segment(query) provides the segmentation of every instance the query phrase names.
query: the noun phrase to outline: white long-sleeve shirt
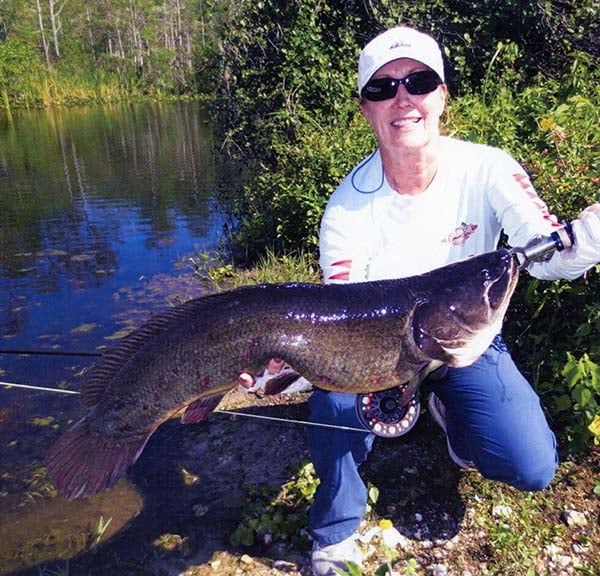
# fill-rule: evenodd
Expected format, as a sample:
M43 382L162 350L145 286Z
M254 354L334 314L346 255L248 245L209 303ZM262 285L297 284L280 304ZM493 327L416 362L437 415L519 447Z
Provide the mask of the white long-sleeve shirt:
M343 181L330 198L321 223L320 240L320 262L326 283L351 282L404 277L422 273L468 257L496 249L503 229L511 246L523 246L536 234L548 235L560 225L537 194L523 168L507 152L488 146L442 137L439 167L434 179L424 192L415 196L397 194L386 181L379 150L365 159ZM550 262L530 264L528 272L541 279L576 278L590 266L569 263L562 252L555 254Z

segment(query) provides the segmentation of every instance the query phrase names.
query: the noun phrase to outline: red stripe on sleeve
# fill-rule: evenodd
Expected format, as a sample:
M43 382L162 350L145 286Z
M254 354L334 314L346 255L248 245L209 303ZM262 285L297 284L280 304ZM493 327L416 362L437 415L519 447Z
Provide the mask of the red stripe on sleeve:
M352 261L351 259L346 259L348 260L343 260L332 263L331 266L341 266L349 268L351 267Z
M350 272L348 271L344 271L346 272L342 272L329 276L329 280L343 280L348 281L350 278Z

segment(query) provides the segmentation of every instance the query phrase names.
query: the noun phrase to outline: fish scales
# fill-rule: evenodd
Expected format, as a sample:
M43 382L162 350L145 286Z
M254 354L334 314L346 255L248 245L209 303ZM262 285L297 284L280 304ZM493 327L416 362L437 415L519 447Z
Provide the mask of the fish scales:
M233 384L239 371L247 369L254 371L268 358L275 356L283 358L317 385L330 389L352 392L365 388L365 376L369 381L380 380L379 384L368 384L368 390L390 388L398 378L395 371L399 355L409 347L402 342L408 317L406 306L390 308L385 316L372 315L368 309L352 309L331 298L332 292L319 285L297 285L271 286L228 293L227 297L207 298L190 307L193 314L186 323L160 333L124 367L110 387L110 394L97 405L95 419L102 423L111 422L111 429L102 432L120 434L125 430L138 430L152 424L159 414L170 414L186 405L193 398L217 388ZM359 296L367 304L361 290L333 290L351 300ZM422 355L415 359L421 366L426 359ZM311 314L302 313L304 309L319 311ZM290 300L294 303L294 311L289 309Z
M256 372L271 357L281 358L316 386L333 391L356 393L381 390L404 384L432 365L468 365L485 350L499 329L518 277L514 261L506 250L499 250L410 278L338 285L291 283L246 287L193 300L156 316L121 342L90 370L83 392L84 403L89 409L88 414L60 439L50 451L48 470L58 489L70 498L103 490L115 482L138 457L152 432L164 421L187 406L188 422L203 418L235 384L241 371Z

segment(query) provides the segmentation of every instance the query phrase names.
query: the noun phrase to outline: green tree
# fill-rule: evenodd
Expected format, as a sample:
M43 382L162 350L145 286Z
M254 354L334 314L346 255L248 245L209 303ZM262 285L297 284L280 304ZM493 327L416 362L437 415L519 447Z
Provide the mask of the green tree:
M4 0L0 5L0 40L19 40L40 53L47 63L48 71L34 79L32 70L25 70L31 81L20 84L22 92L9 95L14 105L45 105L70 102L75 98L94 100L101 94L103 99L113 92L111 87L120 86L116 91L120 96L125 93L135 96L192 93L197 78L194 66L194 58L201 31L200 11L207 4L202 0L100 0L96 2L81 0L37 0L33 3L22 0Z
M0 92L3 102L4 108L10 110L11 95L18 91L22 76L35 65L37 60L35 52L24 42L17 40L5 40L0 43Z

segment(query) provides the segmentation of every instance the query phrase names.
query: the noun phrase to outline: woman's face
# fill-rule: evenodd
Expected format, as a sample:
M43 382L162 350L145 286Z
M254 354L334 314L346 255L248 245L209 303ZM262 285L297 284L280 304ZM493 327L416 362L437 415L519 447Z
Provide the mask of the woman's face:
M420 95L412 95L408 93L404 85L399 85L396 97L376 102L363 99L361 103L362 111L372 127L378 139L380 148L388 150L399 149L405 151L421 149L439 138L439 120L444 108L447 89L445 84L441 84L432 92ZM430 69L423 64L412 59L399 59L386 64L374 74L372 78L404 78L410 73Z

